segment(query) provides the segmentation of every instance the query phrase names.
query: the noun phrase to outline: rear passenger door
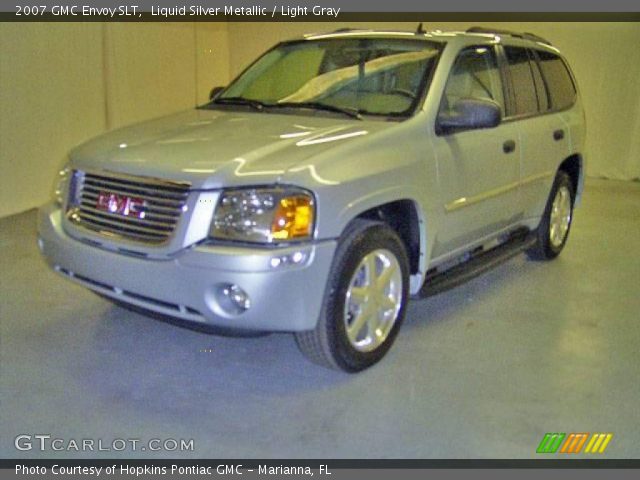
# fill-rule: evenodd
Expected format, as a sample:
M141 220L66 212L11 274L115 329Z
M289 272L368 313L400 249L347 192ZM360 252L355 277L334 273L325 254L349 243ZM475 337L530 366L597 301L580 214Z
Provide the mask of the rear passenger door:
M507 104L507 116L505 121L516 124L519 131L521 154L519 197L518 201L525 220L535 218L542 214L558 166L568 154L568 145L569 137L568 126L559 107L558 99L554 97L555 87L550 84L549 77L543 75L544 62L540 62L542 53L546 59L546 53L523 47L505 45L503 49L509 81L509 100Z
M440 195L444 211L443 224L433 248L433 258L449 254L502 230L516 221L522 215L518 208L518 189L520 162L517 123L502 122L497 128L465 130L447 133L439 132L434 140L434 149L436 154ZM456 112L456 101L466 98L495 101L505 112L505 94L503 76L497 61L496 51L492 45L464 48L458 55L449 75L441 101L438 118Z

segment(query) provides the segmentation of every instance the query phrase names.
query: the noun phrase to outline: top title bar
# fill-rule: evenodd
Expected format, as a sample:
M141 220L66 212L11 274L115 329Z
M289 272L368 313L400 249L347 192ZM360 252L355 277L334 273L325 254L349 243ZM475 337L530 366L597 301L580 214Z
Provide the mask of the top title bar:
M631 2L627 0L582 0L578 2L574 0L538 0L534 2L521 0L484 0L480 3L476 0L447 0L446 2L430 0L395 0L391 3L387 0L296 0L289 2L274 0L228 0L220 1L194 0L190 1L168 0L128 0L128 2L112 0L47 1L37 0L17 0L13 2L1 2L0 12L10 12L15 13L18 6L34 6L45 7L48 12L55 6L76 6L76 10L86 7L108 8L135 7L136 11L149 12L154 8L172 8L189 7L220 8L223 12L226 8L248 8L272 10L290 7L323 7L339 9L344 12L506 12L640 12L640 2Z

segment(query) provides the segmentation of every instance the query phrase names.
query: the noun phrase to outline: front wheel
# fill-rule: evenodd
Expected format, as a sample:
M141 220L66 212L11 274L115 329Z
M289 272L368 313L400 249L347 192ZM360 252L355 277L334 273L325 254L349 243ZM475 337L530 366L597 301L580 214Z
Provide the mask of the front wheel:
M329 277L322 310L315 330L297 333L296 340L301 351L311 360L319 364L348 372L356 372L367 368L378 362L387 352L394 341L404 317L408 294L409 266L404 244L395 231L382 222L356 219L347 228L340 241Z
M550 260L558 256L566 244L572 221L575 195L572 182L568 174L563 171L558 171L542 218L536 233L536 243L526 252L530 258L536 260Z

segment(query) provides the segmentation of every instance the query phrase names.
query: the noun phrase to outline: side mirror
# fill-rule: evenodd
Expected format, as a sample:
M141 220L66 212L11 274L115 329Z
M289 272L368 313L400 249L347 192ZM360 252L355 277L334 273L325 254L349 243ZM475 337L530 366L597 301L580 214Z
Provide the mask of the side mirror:
M210 92L209 97L210 100L214 100L217 95L223 91L225 87L219 86L212 88Z
M453 107L453 113L441 114L438 118L438 128L444 133L449 133L460 130L495 128L501 123L501 113L500 106L494 101L487 99L464 98L457 101Z

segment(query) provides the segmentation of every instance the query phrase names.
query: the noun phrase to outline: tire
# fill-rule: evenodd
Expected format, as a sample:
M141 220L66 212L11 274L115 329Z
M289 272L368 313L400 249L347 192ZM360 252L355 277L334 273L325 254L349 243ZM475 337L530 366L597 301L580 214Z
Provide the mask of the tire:
M551 260L557 257L563 249L568 238L573 216L573 210L575 198L575 194L572 182L568 174L563 171L558 171L555 178L540 224L535 232L536 240L535 244L526 252L529 258L533 260Z
M350 223L341 237L330 272L319 319L315 330L295 333L297 344L302 353L314 363L351 373L359 372L377 363L390 349L404 319L409 289L409 264L404 244L395 231L382 222L357 219ZM375 271L373 277L382 284L372 289L371 271Z

